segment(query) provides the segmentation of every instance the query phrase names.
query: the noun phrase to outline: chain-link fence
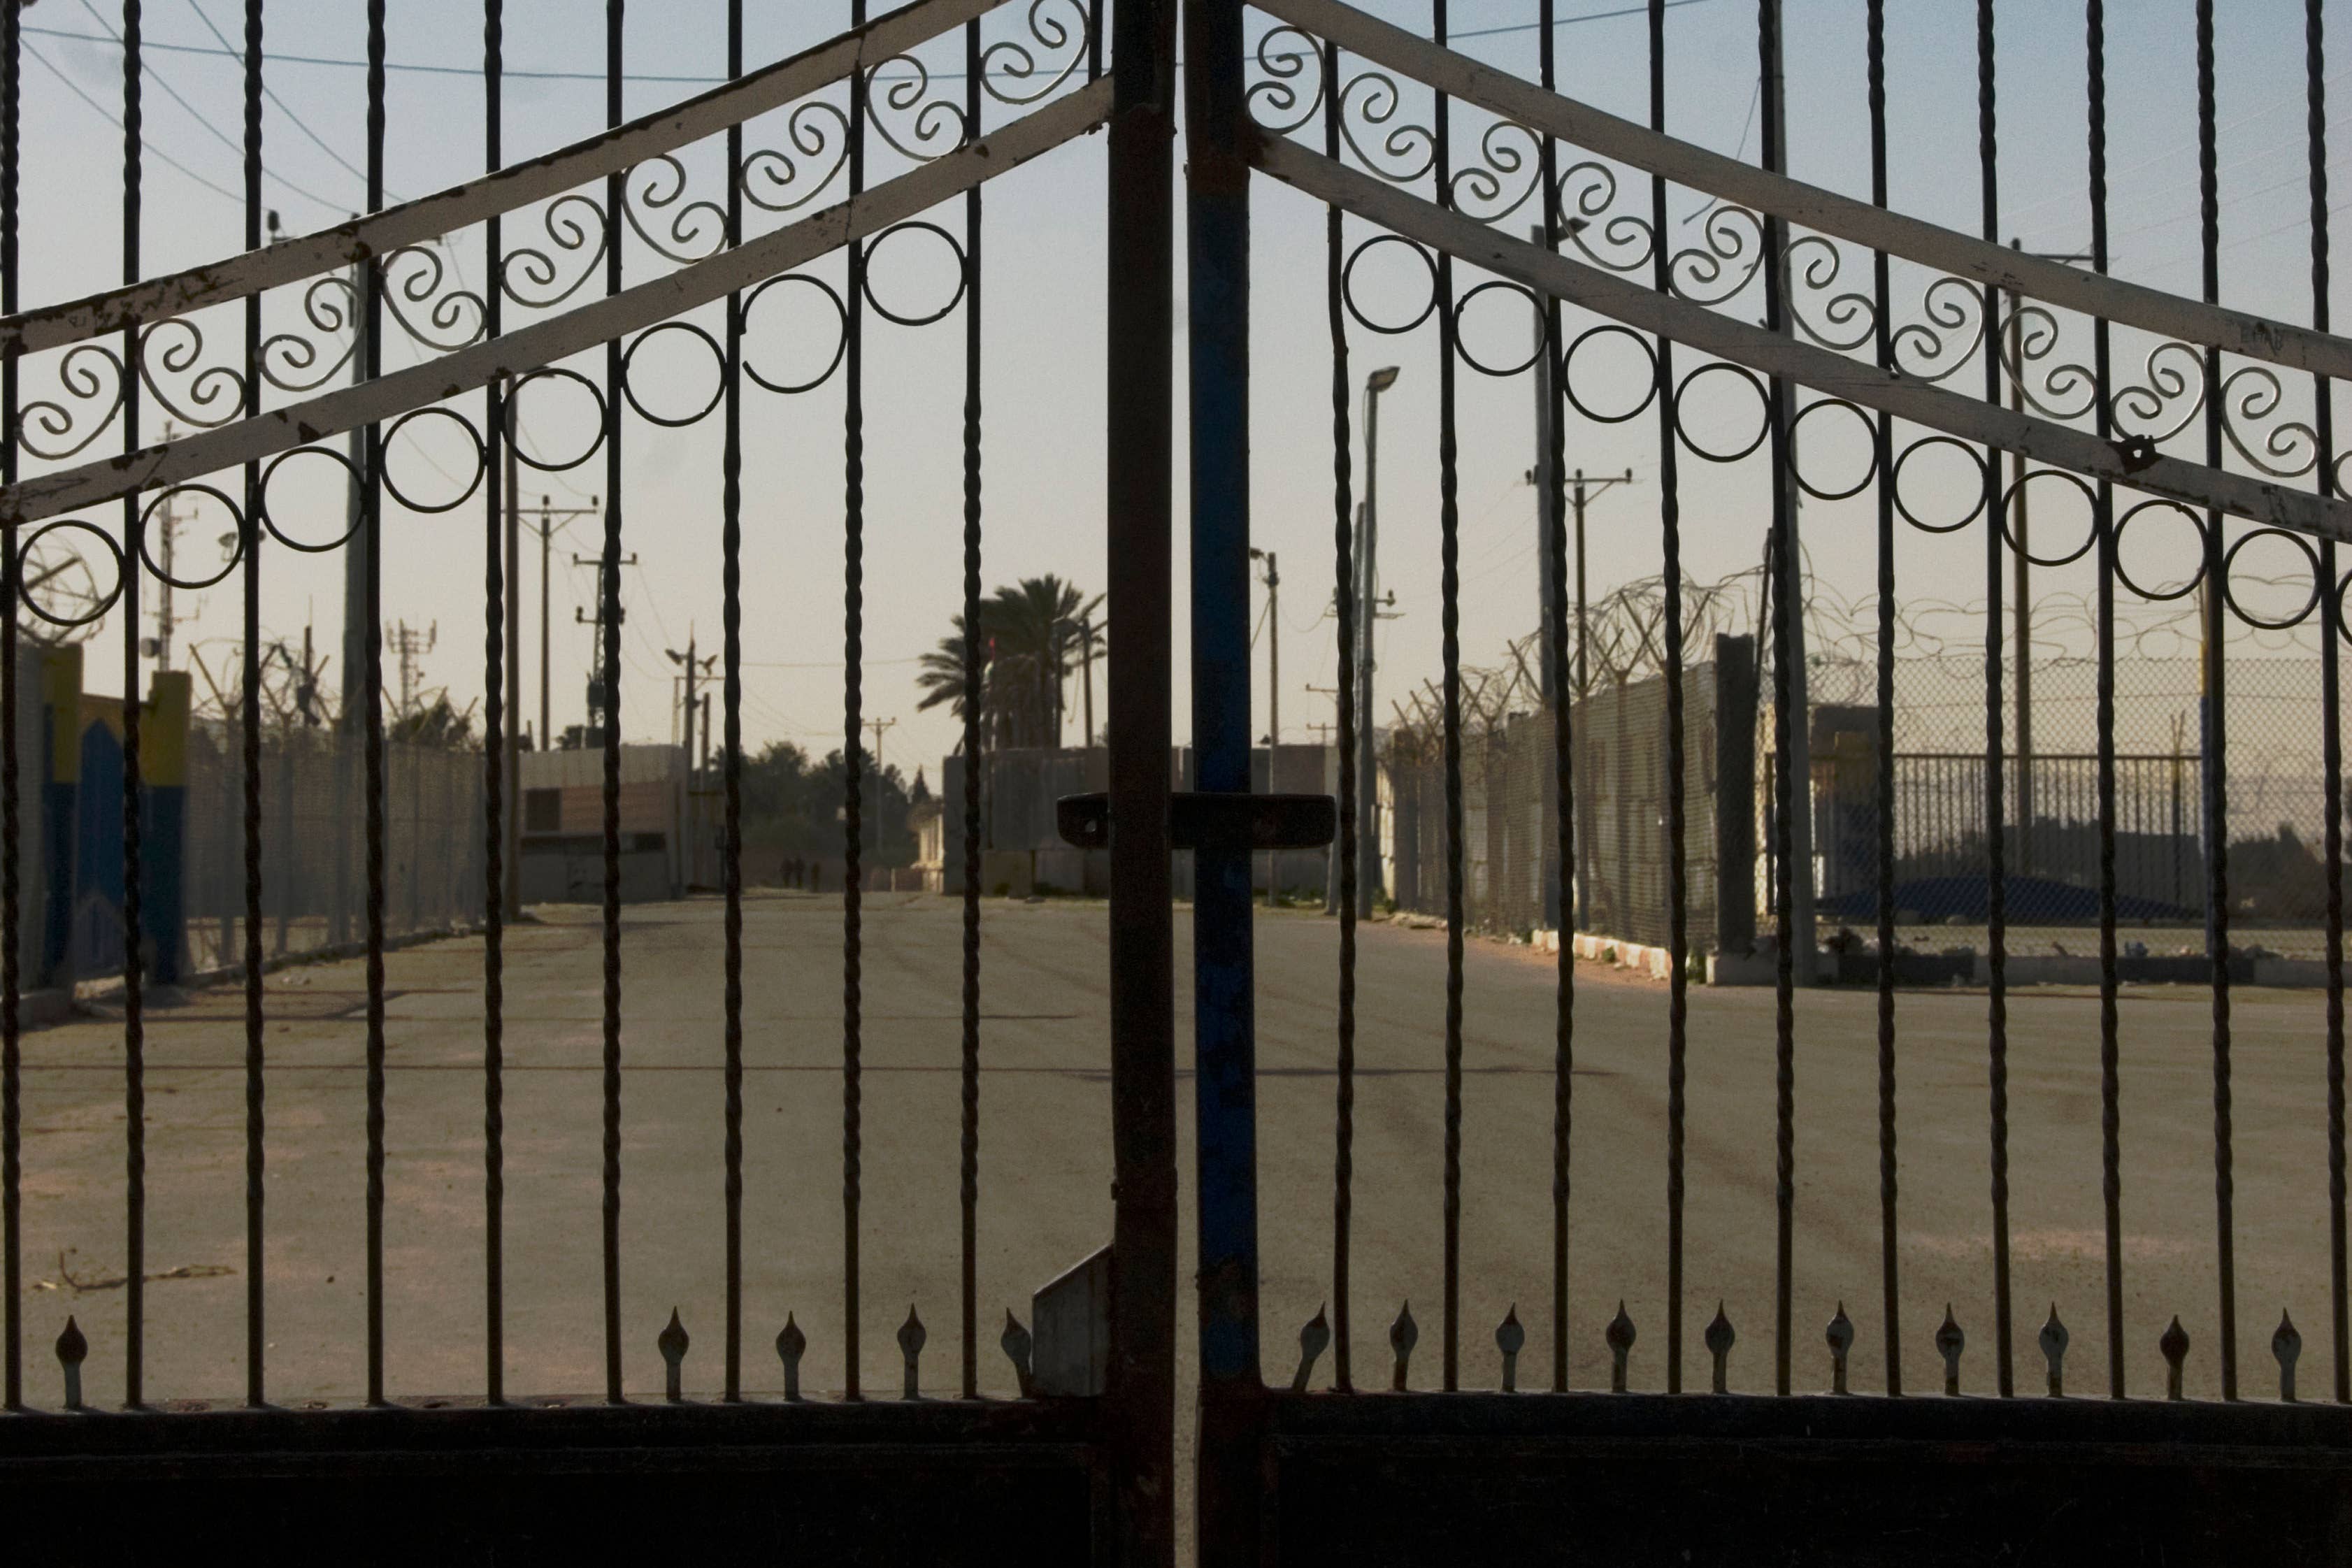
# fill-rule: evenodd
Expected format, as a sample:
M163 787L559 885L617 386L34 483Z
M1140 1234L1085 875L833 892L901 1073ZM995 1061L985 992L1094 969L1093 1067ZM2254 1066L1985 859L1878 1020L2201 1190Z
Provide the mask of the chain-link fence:
M2320 748L2320 674L2315 658L2231 659L2223 674L2230 921L2245 945L2299 957L2316 953L2325 897L2326 773ZM2098 924L2102 859L2096 662L2045 658L2030 672L2027 720L2021 732L2014 666L2003 674L2000 810L2003 897L2014 950L2067 950L2063 931ZM2134 657L2116 664L2113 841L2117 916L2150 952L2200 951L2209 885L2203 794L2213 768L2199 660ZM1990 919L1985 673L1980 656L1907 655L1895 666L1895 908L1899 927L1979 927ZM1666 684L1658 675L1611 682L1572 708L1571 731L1576 834L1569 891L1574 928L1640 944L1669 939ZM1695 950L1745 950L1776 877L1769 828L1773 786L1771 695L1758 695L1747 638L1721 638L1737 654L1685 672L1685 837L1690 942ZM1553 722L1532 702L1524 711L1472 715L1463 728L1464 912L1471 927L1508 935L1559 925ZM1876 924L1879 836L1877 671L1874 663L1825 655L1809 667L1813 875L1823 933ZM1446 789L1439 731L1423 724L1393 732L1387 774L1391 892L1399 909L1442 915L1447 907ZM1966 931L1906 935L1914 945L1969 941Z
M1574 866L1567 885L1576 927L1645 944L1669 940L1671 731L1664 679L1610 681L1570 708L1570 727ZM1559 926L1558 756L1552 715L1538 709L1506 713L1465 728L1462 773L1464 914L1472 926L1509 935ZM1718 638L1717 660L1693 665L1684 673L1684 841L1689 941L1702 949L1722 942L1726 927L1753 931L1754 687L1752 642ZM1391 888L1398 907L1437 915L1446 911L1448 878L1446 770L1433 735L1402 729L1392 741L1390 765Z
M263 951L270 958L357 943L365 939L368 873L365 856L367 781L364 737L334 729L274 728L262 734L259 753ZM385 934L390 936L470 925L482 915L485 886L480 752L388 741L383 747ZM184 890L189 971L198 975L242 963L245 952L246 852L243 735L235 726L199 720L190 735L185 815Z
M2321 747L2321 673L2315 657L2229 659L2224 667L2221 747L2209 735L2202 668L2196 658L2119 658L2115 665L2114 858L2118 920L2155 934L2132 939L2161 951L2201 947L2208 897L2206 788L2223 785L2231 926L2275 951L2315 954L2324 913L2326 777ZM2102 878L2097 663L2085 659L2043 659L2033 665L2021 706L2014 664L2003 673L1999 806L2007 921L2020 928L2096 925ZM1956 655L1900 660L1895 671L1895 908L1898 925L1982 925L1990 916L1987 688L1982 659ZM1860 664L1822 660L1811 669L1815 860L1822 921L1875 924L1878 834L1876 670Z

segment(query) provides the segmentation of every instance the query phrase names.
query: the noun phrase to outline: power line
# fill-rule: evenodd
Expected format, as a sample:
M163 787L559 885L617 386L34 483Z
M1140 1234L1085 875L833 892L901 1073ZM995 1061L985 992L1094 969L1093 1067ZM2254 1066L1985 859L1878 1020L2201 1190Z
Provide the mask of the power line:
M364 184L367 179L365 172L353 165L314 131L268 85L265 76L262 86L265 95L289 120L334 162ZM241 55L228 46L228 40L195 0L189 0L190 7L222 46L222 52L241 58ZM386 187L386 194L396 201L404 199ZM201 52L185 46L173 47L189 52ZM348 62L364 68L365 61ZM146 44L142 39L142 48L159 47ZM90 0L82 0L87 7Z
M78 98L119 131L122 127L113 112L96 100L66 73L39 51L26 44L26 52L50 72ZM211 181L162 151L142 142L142 155L150 156L184 174L202 186L231 201L242 204L243 197Z
M215 57L242 57L193 0L191 5L223 47L215 47L142 39L142 50ZM538 69L504 67L499 74L507 79L561 80L602 83L609 78L604 71ZM624 72L624 81L699 86L721 85L733 78L719 75ZM480 78L481 67L386 61L387 72ZM367 68L366 60L347 57L279 53L268 57L277 63L342 68ZM1633 5L1554 19L1555 27L1647 15L1648 5ZM1540 31L1540 22L1454 31L1450 38L1460 40ZM22 33L83 42L120 43L100 36L27 24L19 27ZM929 80L964 80L963 71L929 71ZM1664 0L1665 10L1706 4L1712 0ZM1030 73L1003 69L988 73L1003 78ZM884 77L877 79L912 79Z
M241 159L245 151L204 113L188 101L152 64L143 67L144 75L192 117L215 140ZM338 210L337 205L265 167L262 173L290 192L331 212ZM82 0L83 6L99 25L112 36L110 41L120 47L122 39L89 0Z

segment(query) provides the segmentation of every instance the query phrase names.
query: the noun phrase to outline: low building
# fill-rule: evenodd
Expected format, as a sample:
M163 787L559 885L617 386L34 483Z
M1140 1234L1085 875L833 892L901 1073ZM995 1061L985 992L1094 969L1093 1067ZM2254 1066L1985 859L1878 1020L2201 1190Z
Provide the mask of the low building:
M522 794L520 896L523 903L600 903L604 894L604 750L601 747L520 753L519 780ZM688 752L677 745L623 745L619 749L620 896L623 902L647 902L679 897L694 879Z

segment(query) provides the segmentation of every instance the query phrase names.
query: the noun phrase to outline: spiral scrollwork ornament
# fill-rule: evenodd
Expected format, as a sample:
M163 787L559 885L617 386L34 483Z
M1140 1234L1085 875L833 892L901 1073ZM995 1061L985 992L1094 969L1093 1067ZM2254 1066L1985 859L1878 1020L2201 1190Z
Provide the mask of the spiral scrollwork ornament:
M1381 72L1367 70L1345 80L1339 90L1339 128L1346 148L1370 174L1391 183L1410 184L1428 174L1435 164L1435 137L1431 127L1410 120L1397 122L1402 95L1394 78Z
M1297 26L1286 24L1268 28L1257 40L1254 55L1259 76L1247 87L1246 102L1253 120L1269 134L1286 135L1310 123L1323 105L1326 89L1320 42Z
M1907 378L1937 384L1949 379L1971 361L1983 339L1983 299L1975 287L1956 277L1945 276L1931 280L1921 294L1921 309L1924 319L1906 321L1890 334L1895 367Z
M2015 307L1999 340L1999 359L2002 372L2026 409L2044 418L2063 423L2084 418L2096 408L2097 379L2087 366L2059 354L2060 330L2056 318L2047 308L2027 300Z
M1582 159L1558 174L1556 184L1565 230L1564 240L1589 262L1609 271L1631 274L1649 266L1655 253L1656 236L1648 220L1631 213L1611 213L1618 199L1619 177L1615 168L1597 161Z
M382 290L386 310L397 327L413 340L434 351L450 352L468 346L483 338L488 318L487 303L481 295L462 287L444 288L450 274L442 244L434 242L399 248L384 257L382 272Z
M786 119L782 146L752 150L745 154L736 174L744 200L763 210L786 214L812 204L833 186L848 162L850 119L836 103L816 99L798 105Z
M1822 235L1803 235L1790 241L1784 254L1790 282L1788 303L1790 318L1801 333L1824 348L1849 353L1871 342L1877 329L1876 304L1871 295L1838 287L1843 273L1843 253L1841 247ZM1808 310L1808 302L1819 300L1818 310Z
M62 462L86 450L113 422L124 401L123 363L110 348L97 341L85 341L66 351L56 363L57 390L54 394L27 400L19 407L16 439L24 450L41 459Z
M1533 131L1515 121L1498 120L1490 123L1477 140L1480 160L1454 172L1445 193L1447 204L1479 222L1496 223L1524 208L1541 191L1540 140Z
M226 364L204 364L205 341L200 323L185 316L159 320L140 333L138 368L141 383L167 415L191 427L208 430L229 423L241 414L246 388L244 376Z
M2201 354L2189 344L2169 340L2156 346L2147 353L2142 365L2144 379L2111 393L2110 403L2115 423L2123 434L2159 444L2190 427L2203 408L2206 392L2205 375Z
M1708 209L1700 225L1701 241L1673 253L1669 261L1669 276L1674 292L1686 300L1711 307L1721 305L1741 293L1759 272L1763 256L1762 220L1746 209L1719 203Z
M625 219L638 239L664 258L685 266L715 255L725 245L727 227L726 209L708 198L688 200L688 179L684 164L674 155L665 153L631 168L622 184L622 209Z
M2243 460L2268 476L2283 479L2299 478L2316 470L2319 454L2318 434L2309 423L2279 417L2285 397L2279 376L2268 365L2248 364L2228 374L2222 382L2220 399L2225 438Z
M342 373L357 350L358 292L347 277L338 274L315 278L302 290L301 311L308 331L281 331L271 334L262 342L258 363L266 383L279 390L299 394L311 392Z
M930 68L916 55L901 55L873 68L866 77L868 124L891 149L917 162L932 162L966 145L977 133L961 104L946 96L932 96Z
M609 227L604 209L594 199L573 191L556 198L540 212L542 242L509 247L499 260L499 286L510 300L528 308L549 308L566 301L595 276L608 241Z
M1041 102L1071 80L1088 58L1092 20L1081 0L1032 0L1024 17L1026 36L998 40L986 46L981 53L982 84L989 98L1015 108Z

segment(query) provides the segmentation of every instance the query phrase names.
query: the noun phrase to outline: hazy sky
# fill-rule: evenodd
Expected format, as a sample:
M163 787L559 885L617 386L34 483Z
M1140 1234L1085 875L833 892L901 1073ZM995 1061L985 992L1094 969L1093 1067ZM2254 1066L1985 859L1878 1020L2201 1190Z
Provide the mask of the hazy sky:
M1103 140L1087 138L988 186L985 239L986 581L1053 570L1102 587ZM925 329L868 324L866 712L897 720L886 755L932 768L955 738L950 720L916 712L915 658L941 634L961 597L962 327L959 317ZM1265 181L1255 196L1255 538L1283 559L1281 719L1289 738L1328 718L1332 658L1330 445L1322 209ZM840 379L809 394L746 396L745 737L825 748L841 739L843 409ZM47 0L26 14L24 301L37 304L112 284L119 274L121 50L104 38L121 14L104 0ZM2233 305L2309 319L2301 6L2274 3L2224 6L2220 76L2223 298ZM669 648L719 643L718 420L670 431L631 418L625 445L627 477L625 731L632 740L669 736ZM145 271L163 273L241 248L240 71L205 24L242 42L237 0L149 0L147 124L151 157L142 227ZM2177 290L2198 287L2192 5L2118 1L2108 7L2114 265L2121 276ZM294 231L319 226L364 204L364 0L306 0L268 13L268 199ZM2013 0L2000 8L2001 233L2051 252L2086 246L2081 6ZM1463 657L1493 664L1537 613L1530 387L1460 371ZM1401 617L1384 623L1381 685L1391 693L1438 672L1436 334L1429 325L1399 338L1356 332L1355 368L1402 367L1383 415L1381 570ZM1974 230L1979 221L1974 5L1954 0L1903 0L1889 47L1894 199L1904 210ZM391 9L389 53L391 73L387 185L415 197L481 169L480 8L463 0L406 0ZM464 704L481 690L483 517L478 498L440 517L395 513L387 523L385 616L439 632L424 670ZM1868 195L1863 0L1787 0L1790 167L1803 179ZM520 159L603 126L604 6L596 0L509 0L508 66L507 101L507 152ZM1725 152L1757 153L1755 6L1747 0L1680 0L1668 16L1670 129ZM1658 570L1656 420L1648 414L1622 426L1571 423L1570 463L1637 477L1595 505L1590 551L1596 591ZM724 69L722 0L670 0L629 10L627 112L651 111ZM1716 466L1684 459L1686 569L1708 580L1754 563L1769 502L1764 458ZM1560 47L1563 89L1621 113L1646 114L1645 23L1617 0L1561 0ZM598 524L583 519L557 538L552 590L555 726L580 721L590 633L572 615L592 601ZM339 566L276 548L265 554L264 627L298 643L306 622L334 649L342 620ZM1982 525L1946 538L1906 535L1899 559L1906 598L1962 602L1982 598ZM1806 507L1805 537L1816 570L1852 595L1873 580L1868 499ZM1535 0L1455 0L1452 26L1475 54L1533 76ZM823 366L829 317L805 290L758 324L752 359L775 380ZM814 43L846 23L846 0L751 5L746 56L755 65ZM942 249L912 235L884 247L874 287L894 309L920 314L942 298ZM1465 315L1465 342L1494 361L1524 359L1527 312L1498 290ZM709 358L675 333L645 350L680 410L710 392ZM204 594L180 641L231 660L241 609L232 582ZM527 438L543 455L576 447L583 407L553 389L526 408ZM393 463L419 492L470 462L443 432L424 431ZM525 476L524 494L577 507L604 487L603 457L567 474ZM1727 376L1692 394L1693 423L1754 424ZM1364 262L1366 302L1400 299L1412 285L1392 246ZM339 499L318 465L313 538L340 531ZM1698 195L1671 197L1677 247L1699 240ZM182 559L214 560L218 519L193 521ZM119 681L118 636L92 647L92 684ZM1825 481L1853 446L1816 422ZM526 718L537 710L536 624L526 620ZM1375 0L1381 16L1425 27L1427 5ZM720 193L705 148L692 160L694 198ZM455 246L470 283L484 277L478 231ZM2036 528L2082 529L2053 490ZM2080 567L2042 574L2053 595L2088 591ZM1486 117L1457 110L1456 148L1466 158ZM2157 578L2179 548L2149 539L2143 572ZM1647 214L1647 184L1626 182L1616 209ZM1257 731L1265 730L1265 647L1259 643ZM1010 35L1026 5L992 17L991 37ZM953 38L926 51L943 69L961 58ZM212 327L215 356L235 342L233 319ZM528 561L521 588L535 617L538 570ZM1178 648L1180 737L1190 699ZM778 145L783 127L763 122L752 143ZM631 278L655 273L633 241ZM961 204L934 217L961 233Z

